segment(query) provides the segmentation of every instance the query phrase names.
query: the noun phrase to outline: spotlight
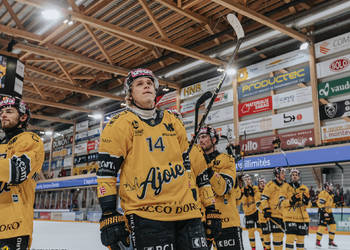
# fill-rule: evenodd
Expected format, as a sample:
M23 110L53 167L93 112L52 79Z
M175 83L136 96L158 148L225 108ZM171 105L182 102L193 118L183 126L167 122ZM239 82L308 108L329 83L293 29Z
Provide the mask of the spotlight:
M309 44L308 42L305 42L301 44L299 49L302 50L306 50L308 48Z
M41 14L42 15L44 19L49 20L56 20L60 18L61 17L61 13L57 10L53 9L46 9L42 11Z

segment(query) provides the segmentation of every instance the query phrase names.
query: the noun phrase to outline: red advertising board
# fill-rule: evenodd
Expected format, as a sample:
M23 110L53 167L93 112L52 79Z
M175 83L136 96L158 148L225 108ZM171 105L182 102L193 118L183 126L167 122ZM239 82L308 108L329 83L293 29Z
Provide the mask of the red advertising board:
M238 111L239 117L241 117L247 115L253 114L270 110L272 110L272 98L273 97L270 96L266 97L239 104Z
M51 219L51 212L40 212L40 219L49 220Z
M278 135L281 141L281 148L284 149L290 149L314 145L314 129L309 129L305 130L293 132Z
M299 147L303 147L307 146L314 145L314 129L308 129L304 130L282 134L262 137L249 139L240 141L241 150L247 154L251 154L265 152L273 151L274 150L272 142L278 136L281 141L281 149L294 149Z
M98 141L94 140L92 141L88 141L87 146L87 151L89 151L97 149L98 145Z

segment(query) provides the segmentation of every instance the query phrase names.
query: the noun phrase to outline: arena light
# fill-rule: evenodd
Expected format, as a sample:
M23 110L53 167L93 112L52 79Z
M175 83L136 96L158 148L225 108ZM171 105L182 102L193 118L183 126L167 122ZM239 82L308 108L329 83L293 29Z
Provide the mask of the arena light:
M42 17L46 20L55 20L59 19L62 15L58 10L54 9L46 9L41 12Z
M299 48L301 50L305 50L309 47L309 43L307 42L305 42L301 44Z
M237 69L230 67L226 69L226 71L227 75L235 75L237 73Z
M163 89L164 92L168 92L170 89L169 90L168 86L165 86Z
M52 136L53 135L53 131L49 130L47 130L46 132L45 130L45 135L48 136Z
M88 117L98 120L101 120L103 116L102 115L101 113L94 113L96 114L92 114L90 115L89 113Z

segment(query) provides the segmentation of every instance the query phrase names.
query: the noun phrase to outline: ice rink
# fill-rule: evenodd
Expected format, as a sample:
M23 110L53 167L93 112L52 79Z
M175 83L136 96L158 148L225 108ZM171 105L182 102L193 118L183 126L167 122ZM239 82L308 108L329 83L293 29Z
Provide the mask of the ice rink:
M97 223L77 222L61 222L39 221L34 221L34 228L32 250L98 250L107 249L100 243L99 232L99 226ZM350 235L336 235L335 241L338 245L338 250L350 250ZM305 242L307 250L320 249L315 247L315 234L312 234L306 238ZM243 231L244 249L249 250L251 249L249 243L247 231ZM328 235L325 235L322 240L321 244L323 245L322 249L328 249ZM263 249L259 239L257 241L257 250Z

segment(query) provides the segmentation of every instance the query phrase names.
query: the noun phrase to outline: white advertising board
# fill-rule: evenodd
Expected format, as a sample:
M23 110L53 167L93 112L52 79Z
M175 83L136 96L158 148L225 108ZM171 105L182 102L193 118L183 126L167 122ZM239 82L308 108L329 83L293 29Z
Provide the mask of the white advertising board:
M77 132L81 131L86 130L88 129L89 121L87 120L76 124L76 130Z
M239 125L239 135L250 134L258 133L261 132L269 130L273 129L272 128L272 116L267 116L269 117L258 118L250 120L240 122Z
M86 153L87 151L87 142L84 143L75 145L75 153L77 154L82 153Z
M312 102L312 90L311 86L303 88L302 88L275 95L273 97L273 109L277 109L281 108L288 107L299 104L310 102Z
M317 76L318 78L322 78L333 75L345 72L350 71L350 54L346 54L348 55L339 56L335 58L330 59L323 62L317 63Z
M285 68L300 64L309 61L309 55L308 50L296 50L298 51L293 51L261 62L239 69L237 78L238 82L240 82L254 78L275 71Z
M278 114L272 116L272 129L286 128L287 127L296 126L306 124L313 123L313 109L314 108L310 107L308 108L300 109L286 112Z
M322 136L322 140L325 142L329 142L343 140L349 140L350 138L350 124L348 123L344 123L346 124L335 125L331 125L322 127L321 130Z
M315 44L315 52L316 58L319 58L324 56L333 54L345 50L350 49L350 32L319 42Z
M234 119L233 118L233 106L229 106L218 110L210 111L206 119L206 123L209 124L211 124L225 121Z

